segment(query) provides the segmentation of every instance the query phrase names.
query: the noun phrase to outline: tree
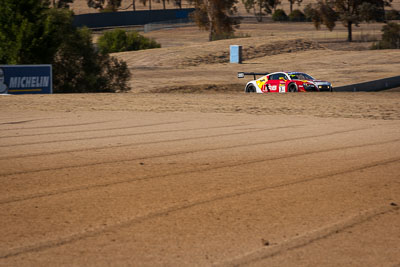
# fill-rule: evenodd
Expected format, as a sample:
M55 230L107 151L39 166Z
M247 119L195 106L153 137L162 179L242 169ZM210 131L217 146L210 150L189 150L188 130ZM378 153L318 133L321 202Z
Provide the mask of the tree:
M75 2L73 1L75 0L52 0L52 6L55 8L69 8L71 3Z
M50 25L46 22L46 13L49 9L48 4L40 0L34 0L30 1L22 0L18 1L8 0L0 0L0 62L7 64L25 64L31 62L37 62L41 60L49 62L54 52L54 45L50 44L51 40L48 39L48 34Z
M225 35L230 35L234 33L234 29L239 27L240 19L233 17L237 12L236 3L237 5L237 0L190 0L190 3L194 4L196 10L192 13L192 17L198 26L202 29L209 30L209 41L220 38Z
M357 26L364 21L368 22L371 21L380 21L384 20L384 6L390 6L391 0L319 0L313 12L315 15L313 20L316 27L319 28L321 23L327 26L331 31L335 26L335 22L339 19L348 30L348 41L352 42L352 29L353 25Z
M383 26L382 30L383 34L382 35L382 39L378 43L373 45L372 49L400 49L400 24L392 22L390 22Z
M293 11L293 6L296 2L300 7L300 3L301 4L303 0L288 0L290 5L290 13L294 12Z
M275 13L275 10L276 12L277 6L281 4L281 0L267 0L268 4L272 9Z
M158 3L162 2L163 6L164 11L166 8L166 2L169 3L169 0L156 0L157 4Z
M136 11L136 0L132 0L132 3L126 7L124 8L118 8L122 10L127 10L131 8L132 6L133 11Z
M173 0L173 4L179 8L180 9L182 9L182 0Z
M103 11L116 12L121 5L122 0L87 0L87 3L88 7L98 9L101 11Z
M312 21L317 29L319 29L321 24L321 20L317 9L313 6L314 5L310 3L306 5L304 9L304 13L307 21Z
M148 1L149 4L149 10L152 10L152 0L140 0L141 4L142 3L145 7Z
M400 20L400 12L394 9L390 10L385 13L385 16L386 20Z
M72 12L67 9L60 9L50 8L50 2L43 0L0 0L0 64L53 64L53 78L54 92L120 92L129 90L126 84L130 74L125 62L111 57L107 54L98 52L93 45L90 31L86 29L78 29L73 26L73 19Z
M274 1L264 0L242 0L243 3L247 12L249 13L251 9L252 10L253 10L255 16L258 22L262 22L262 19L263 15L272 13L272 9L271 2L273 2Z

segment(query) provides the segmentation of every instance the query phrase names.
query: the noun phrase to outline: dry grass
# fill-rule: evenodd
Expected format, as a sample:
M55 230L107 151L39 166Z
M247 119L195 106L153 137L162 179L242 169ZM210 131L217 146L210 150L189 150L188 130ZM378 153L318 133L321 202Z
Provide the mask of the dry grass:
M94 9L92 9L87 6L87 0L75 0L73 4L72 3L72 8L76 14L91 13L98 12ZM241 1L238 1L238 7L239 15L245 16L252 15L247 13ZM127 8L132 4L132 0L122 0L121 10L132 10L132 8ZM295 4L293 8L302 10L307 4L316 2L316 0L303 0L301 7ZM290 10L289 2L286 0L282 0L282 4L277 8L283 8L288 14ZM136 0L136 10L149 10L148 6L143 6L140 2ZM162 9L163 7L161 2L159 3L152 1L152 9ZM400 0L393 0L392 4L393 8L400 10ZM166 2L166 9L173 9L177 7L170 2ZM183 1L183 8L187 8L192 7L185 1Z
M198 86L203 84L205 89L212 85L220 85L233 84L235 89L243 87L247 79L238 80L235 72L244 71L269 72L286 70L303 71L317 78L331 81L337 86L399 75L400 63L400 50L367 50L372 42L355 42L350 44L345 41L345 29L339 26L337 31L331 32L324 30L316 31L311 23L273 23L255 24L247 23L242 25L240 32L250 34L250 38L244 38L207 42L207 33L200 31L195 27L160 30L145 35L154 38L164 46L158 49L119 53L113 55L126 61L133 73L133 77L130 83L133 92L159 91L165 88L188 86ZM245 58L243 64L228 64L229 50L230 44L242 45ZM363 24L360 28L356 28L354 33L356 37L368 31L378 33L382 24Z

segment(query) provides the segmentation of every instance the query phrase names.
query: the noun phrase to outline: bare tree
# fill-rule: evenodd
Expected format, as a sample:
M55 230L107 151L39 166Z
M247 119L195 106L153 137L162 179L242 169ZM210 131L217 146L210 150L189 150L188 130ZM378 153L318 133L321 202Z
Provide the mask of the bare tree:
M288 0L290 4L290 12L291 14L293 10L293 6L296 2L300 7L300 3L301 4L303 0Z
M150 0L140 0L140 1L145 7L147 4L148 1L149 9L150 10L152 10L152 1Z
M178 7L180 9L182 9L182 0L173 0L174 5Z
M225 35L230 35L234 33L234 29L239 27L240 19L233 17L237 12L236 3L237 5L237 0L191 0L190 3L194 4L196 10L191 14L199 28L204 29L209 31L209 41L219 38Z
M169 3L169 0L156 0L157 3L161 3L162 1L163 6L164 11L166 8L166 3Z

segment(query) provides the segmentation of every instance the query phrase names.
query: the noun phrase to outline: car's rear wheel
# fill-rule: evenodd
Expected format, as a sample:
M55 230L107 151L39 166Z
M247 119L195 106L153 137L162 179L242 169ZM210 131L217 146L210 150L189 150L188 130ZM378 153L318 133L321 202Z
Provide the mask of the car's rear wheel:
M297 92L298 90L297 85L293 83L289 85L288 88L288 92Z
M246 88L246 93L255 93L256 91L256 89L254 85L248 85Z

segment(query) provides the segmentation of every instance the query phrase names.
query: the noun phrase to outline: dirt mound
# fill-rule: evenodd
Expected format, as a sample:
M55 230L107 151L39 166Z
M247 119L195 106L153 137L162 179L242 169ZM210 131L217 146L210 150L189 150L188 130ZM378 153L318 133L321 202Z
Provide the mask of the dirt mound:
M176 86L172 86L160 88L155 89L150 92L154 93L216 93L227 92L225 93L234 92L240 92L244 90L243 85L239 84L205 84L201 85L194 85Z
M300 39L295 39L297 40L281 41L255 46L249 46L242 50L242 56L243 60L247 60L266 56L275 55L286 53L311 50L324 49L324 47L317 43L313 41ZM179 64L182 66L196 66L202 64L229 63L229 51L220 51L218 52L210 53L206 55L197 56L192 58L188 58Z

